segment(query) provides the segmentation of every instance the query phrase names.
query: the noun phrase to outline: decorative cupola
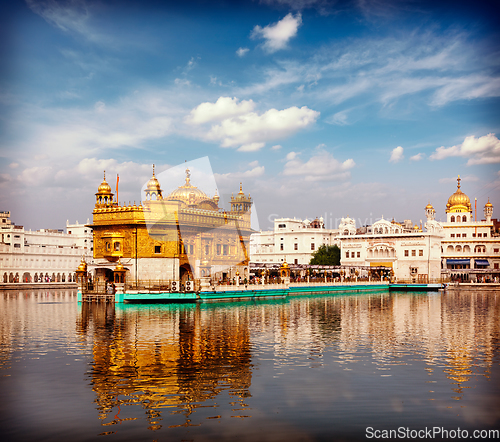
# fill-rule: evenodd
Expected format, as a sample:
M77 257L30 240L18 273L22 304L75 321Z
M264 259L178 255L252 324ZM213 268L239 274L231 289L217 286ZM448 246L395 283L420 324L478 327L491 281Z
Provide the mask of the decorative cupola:
M113 205L113 194L110 186L106 181L105 174L104 170L104 177L103 181L98 188L98 192L96 194L96 203L95 207L98 208L109 207Z
M147 186L145 191L146 193L146 199L147 201L154 200L162 200L162 191L160 187L160 184L157 179L155 175L155 166L153 163L153 173L152 178L148 181Z
M242 183L240 183L240 190L236 196L232 195L231 198L231 211L236 212L250 212L251 204L252 206L252 201L250 195L246 196L242 190Z
M220 198L217 192L217 188L216 190L215 195L213 198L213 200L217 206L218 206L218 205Z
M429 202L425 208L425 211L426 217L428 221L436 219L435 218L435 210L430 202Z
M485 204L484 209L484 215L487 222L491 222L492 217L493 213L493 206L490 202L488 197L488 202Z

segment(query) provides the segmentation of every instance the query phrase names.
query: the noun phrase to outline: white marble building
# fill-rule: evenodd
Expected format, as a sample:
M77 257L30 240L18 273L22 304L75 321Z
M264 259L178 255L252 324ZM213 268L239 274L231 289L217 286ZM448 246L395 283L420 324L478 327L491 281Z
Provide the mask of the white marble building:
M322 245L332 245L337 243L338 229L325 229L324 223L322 218L316 219L312 221L292 218L278 218L274 220L274 230L262 231L252 234L250 238L250 261L254 263L281 263L285 261L291 264L309 264L312 254Z
M447 222L439 222L434 221L435 211L430 202L426 208L426 212L428 229L441 228L444 233L444 237L442 241L442 268L443 274L450 276L454 279L469 281L480 281L488 279L500 278L500 237L495 233L492 219L493 211L493 205L488 201L483 207L484 220L477 220L468 196L461 191L460 180L458 176L456 192L449 197L446 207Z
M341 265L354 268L371 267L384 267L391 270L396 282L409 282L420 283L435 282L441 279L441 240L443 236L441 232L424 232L416 225L411 232L400 224L382 219L375 222L372 226L371 233L358 235L350 233L346 235L346 230L341 226L339 240L341 247ZM351 232L356 230L351 227Z
M27 282L73 282L75 278L75 271L85 253L85 249L77 244L77 236L65 233L61 230L42 229L34 231L25 230L23 226L13 225L10 219L10 212L0 212L0 229L1 233L0 242L0 283Z
M90 227L91 222L88 218L86 224L79 224L78 220L75 224L71 224L67 220L66 227L66 233L72 236L77 247L83 249L85 257L86 264L93 263L93 232L92 227Z

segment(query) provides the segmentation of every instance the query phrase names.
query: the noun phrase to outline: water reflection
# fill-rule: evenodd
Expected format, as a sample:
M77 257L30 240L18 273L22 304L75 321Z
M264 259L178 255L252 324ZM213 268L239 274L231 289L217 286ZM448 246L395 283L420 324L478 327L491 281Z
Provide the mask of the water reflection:
M250 396L251 372L250 337L247 314L239 308L219 308L203 309L196 305L190 306L180 305L153 307L122 306L83 304L77 327L79 334L87 334L93 324L94 330L93 366L90 375L101 420L107 420L118 410L110 422L106 421L103 425L113 425L120 421L120 408L127 405L140 404L149 421L149 429L161 429L162 412L168 408L170 414L184 415L184 420L168 427L191 426L191 414L199 407L213 407L211 418L218 418L216 397L227 389L236 415L243 417L247 410L246 398Z
M71 423L66 432L56 436L81 440L112 434L119 440L162 438L208 440L213 438L255 440L265 433L268 440L319 440L333 434L347 440L364 439L364 427L376 424L393 429L401 425L493 428L500 427L500 293L406 293L296 297L285 300L221 304L137 306L105 304L77 304L74 292L0 292L0 427L5 428L11 440L35 438L53 440L53 429ZM41 423L26 429L26 419Z

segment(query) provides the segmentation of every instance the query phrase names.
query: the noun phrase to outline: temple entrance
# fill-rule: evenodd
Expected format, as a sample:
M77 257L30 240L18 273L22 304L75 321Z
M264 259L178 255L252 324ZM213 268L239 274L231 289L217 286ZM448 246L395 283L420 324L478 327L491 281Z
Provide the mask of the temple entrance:
M188 280L194 281L192 269L190 265L186 263L181 266L180 265L179 271L180 275L180 279L183 283Z

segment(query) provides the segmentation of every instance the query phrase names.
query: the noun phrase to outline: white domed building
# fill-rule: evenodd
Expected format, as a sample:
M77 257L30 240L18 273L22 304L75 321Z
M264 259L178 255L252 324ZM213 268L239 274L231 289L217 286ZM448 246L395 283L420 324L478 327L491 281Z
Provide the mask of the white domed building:
M434 220L435 211L430 202L426 208L426 215L427 219L426 226L428 231L435 231L441 228L444 234L442 244L442 275L457 281L491 281L500 278L500 237L495 235L492 217L493 213L493 206L488 199L484 207L483 212L485 219L478 221L469 197L461 189L461 179L458 175L457 184L457 189L449 198L446 205L446 211L447 221L440 223Z

